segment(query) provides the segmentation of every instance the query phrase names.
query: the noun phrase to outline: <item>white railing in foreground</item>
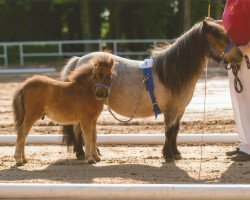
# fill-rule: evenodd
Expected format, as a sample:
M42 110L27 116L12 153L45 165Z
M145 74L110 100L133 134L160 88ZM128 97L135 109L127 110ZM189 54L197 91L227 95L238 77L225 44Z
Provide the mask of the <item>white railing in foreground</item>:
M130 200L134 199L141 200L162 200L166 199L177 200L239 200L249 200L250 194L250 184L39 184L17 183L0 183L0 198L15 199L38 198L49 199L47 198L69 199L100 200L106 199L113 200Z
M165 138L164 134L99 134L97 137L97 144L115 144L119 145L126 144L138 144L142 145L149 144L153 145L164 144ZM177 138L177 144L207 143L213 144L218 143L225 143L230 144L239 142L238 135L236 134L179 134ZM61 133L56 135L29 135L26 140L26 144L62 144L62 137ZM0 144L14 144L16 139L16 135L0 135Z
M123 51L119 50L119 45L124 44L138 43L139 44L148 44L146 48L150 48L151 45L155 45L157 42L170 41L166 39L160 39L162 40L156 39L112 39L108 40L79 40L57 41L41 41L19 42L0 42L0 48L2 51L0 58L4 59L4 64L6 67L9 63L8 58L8 47L17 46L19 50L20 65L23 66L25 62L25 58L38 57L51 57L74 56L81 56L91 52L84 51L76 52L64 51L64 46L67 45L96 45L97 47L91 51L101 51L103 47L107 45L107 44L111 44L112 48L112 52L116 55L123 56L132 56L139 55L144 56L148 55L147 49L143 51L123 50ZM29 52L25 51L25 47L40 46L44 47L45 46L50 46L53 45L57 47L56 51L50 52Z

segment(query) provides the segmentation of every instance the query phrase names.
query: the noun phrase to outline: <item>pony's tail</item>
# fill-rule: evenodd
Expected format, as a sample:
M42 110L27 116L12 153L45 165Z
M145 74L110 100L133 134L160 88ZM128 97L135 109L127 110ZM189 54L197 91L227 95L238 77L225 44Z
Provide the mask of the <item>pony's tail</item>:
M60 80L63 81L67 81L68 77L68 75L69 75L71 71L73 71L76 65L76 64L80 57L75 56L71 58L70 58L67 63L64 67L60 74Z
M67 146L69 151L69 147L73 145L75 142L75 137L73 127L73 125L65 125L62 127L63 137L62 144L68 145Z
M24 105L23 97L24 93L23 92L23 88L20 88L15 92L12 104L13 109L14 119L15 131L22 129L23 122L25 114Z

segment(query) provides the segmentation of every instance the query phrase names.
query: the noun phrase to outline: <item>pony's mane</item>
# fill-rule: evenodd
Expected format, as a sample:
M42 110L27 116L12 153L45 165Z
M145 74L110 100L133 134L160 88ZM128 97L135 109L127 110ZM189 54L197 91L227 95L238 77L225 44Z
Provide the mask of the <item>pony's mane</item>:
M83 65L78 67L70 73L69 77L69 81L74 81L79 82L85 80L87 80L88 76L89 78L93 71L93 66L95 65L91 62L87 62L89 63L84 63Z
M82 66L78 67L74 70L73 70L69 76L69 81L77 81L77 82L85 80L90 80L87 78L91 77L91 76L93 72L94 65L98 63L98 66L106 66L109 61L110 57L107 55L99 55L94 57L88 62L83 64Z
M151 56L154 60L154 68L161 82L162 82L174 93L179 92L188 81L199 71L200 65L205 62L205 56L208 50L207 41L203 33L202 28L202 22L200 22L195 25L188 31L178 38L176 40L173 44L169 45L165 45L159 46L151 50Z
M154 57L163 51L170 47L172 43L168 42L159 42L161 43L157 43L154 47L153 45L153 48L149 50L151 53L151 57Z

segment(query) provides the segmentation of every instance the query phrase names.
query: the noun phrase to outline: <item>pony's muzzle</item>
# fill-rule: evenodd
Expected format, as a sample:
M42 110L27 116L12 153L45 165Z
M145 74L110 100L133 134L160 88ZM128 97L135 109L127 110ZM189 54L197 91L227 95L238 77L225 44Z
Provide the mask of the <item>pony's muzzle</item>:
M235 49L236 52L232 52L232 54L230 54L230 52L225 56L228 56L228 59L230 63L235 64L240 64L242 62L243 58L243 53L239 50L241 49Z
M101 89L96 89L96 98L99 100L104 100L108 98L108 91L105 89L99 88Z

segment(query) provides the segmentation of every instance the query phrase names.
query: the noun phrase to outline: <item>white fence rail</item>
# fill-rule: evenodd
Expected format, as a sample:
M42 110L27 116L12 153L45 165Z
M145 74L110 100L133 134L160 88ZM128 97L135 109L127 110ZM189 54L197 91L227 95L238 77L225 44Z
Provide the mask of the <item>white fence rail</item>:
M69 45L67 46L74 45L95 45L96 47L91 49L91 51L99 51L108 44L112 46L112 52L117 55L124 56L144 56L148 55L147 49L152 45L155 45L157 42L168 41L163 39L162 40L156 39L127 39L125 40L121 39L116 40L80 40L58 41L41 41L19 42L4 42L0 43L0 48L2 53L0 53L0 59L3 59L5 67L9 64L8 55L8 47L12 47L14 46L18 47L20 61L20 65L23 66L26 58L39 57L56 57L84 55L90 52L86 50L74 52L75 51L64 51L64 46ZM142 51L133 51L133 49L125 50L120 50L119 45L123 45L125 44L148 44L146 49ZM55 51L51 52L46 52L42 51L36 52L32 52L25 50L25 47L32 47L39 46L43 47L52 45L56 46Z

